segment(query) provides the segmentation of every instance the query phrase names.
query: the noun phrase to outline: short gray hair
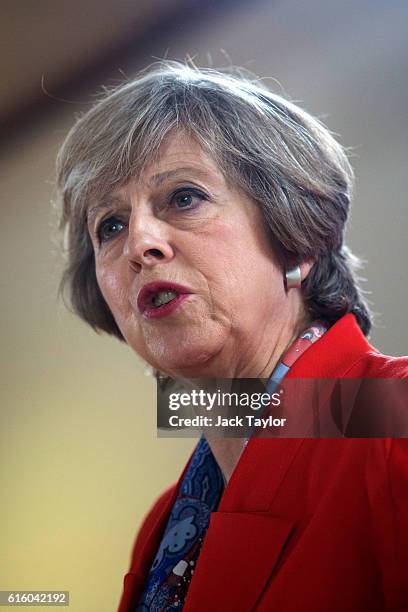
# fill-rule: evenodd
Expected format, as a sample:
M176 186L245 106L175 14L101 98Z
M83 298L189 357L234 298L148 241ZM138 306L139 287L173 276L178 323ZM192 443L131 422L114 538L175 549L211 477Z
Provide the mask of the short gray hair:
M364 333L368 335L371 325L370 314L354 274L358 261L343 243L345 225L349 212L353 175L345 150L319 121L293 103L271 92L260 82L237 73L200 69L188 64L167 61L155 64L139 74L137 78L111 91L106 91L103 98L78 120L69 133L59 152L57 164L57 181L63 204L60 226L66 235L67 263L60 286L68 290L72 309L96 330L123 337L100 291L96 278L94 254L86 223L86 212L91 200L103 196L137 176L157 155L161 144L174 130L180 130L193 137L218 164L225 177L252 198L261 210L274 252L283 269L311 260L315 262L308 276L302 283L302 293L305 306L311 317L323 320L331 324L347 313L352 312Z

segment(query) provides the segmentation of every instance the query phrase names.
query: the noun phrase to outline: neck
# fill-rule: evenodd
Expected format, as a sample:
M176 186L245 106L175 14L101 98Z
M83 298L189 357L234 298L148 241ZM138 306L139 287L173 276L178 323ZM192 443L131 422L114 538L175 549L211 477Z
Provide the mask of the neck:
M242 438L212 437L211 434L205 436L227 484L232 475L245 447L246 440ZM277 337L267 360L258 370L256 375L250 373L250 368L246 369L246 373L237 376L243 378L269 378L280 359L290 345L307 326L310 321L307 317L303 317L298 320L298 325L283 329Z

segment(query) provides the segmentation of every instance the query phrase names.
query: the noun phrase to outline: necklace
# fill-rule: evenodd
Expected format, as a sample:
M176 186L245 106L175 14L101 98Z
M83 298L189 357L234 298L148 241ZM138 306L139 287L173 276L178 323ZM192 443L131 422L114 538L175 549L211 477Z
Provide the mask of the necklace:
M290 369L305 351L324 335L327 330L327 325L320 321L315 321L310 324L308 328L299 335L295 341L291 343L280 359L278 363L275 367L268 381L265 392L272 396ZM243 452L252 436L254 428L252 428L250 435L244 439Z

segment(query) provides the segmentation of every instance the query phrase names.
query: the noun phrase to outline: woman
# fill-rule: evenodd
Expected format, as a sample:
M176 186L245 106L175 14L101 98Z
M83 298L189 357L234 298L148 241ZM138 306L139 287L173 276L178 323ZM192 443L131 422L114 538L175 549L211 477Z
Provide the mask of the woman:
M64 278L75 312L97 330L103 330L128 343L154 369L171 378L295 378L400 377L408 375L408 359L383 356L366 342L371 317L353 274L354 258L342 242L351 196L352 171L343 150L322 125L298 107L244 78L167 62L108 94L76 123L64 143L58 159L58 182L63 200L62 226L66 231L68 263ZM177 484L162 494L146 518L137 538L119 612L140 610L237 611L371 611L408 609L407 570L407 446L404 439L275 439L201 438Z

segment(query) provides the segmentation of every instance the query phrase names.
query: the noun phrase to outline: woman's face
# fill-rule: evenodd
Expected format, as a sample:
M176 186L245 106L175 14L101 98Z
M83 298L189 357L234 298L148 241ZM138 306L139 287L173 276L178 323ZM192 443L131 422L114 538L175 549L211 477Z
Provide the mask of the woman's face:
M169 138L162 147L158 161L148 167L140 178L113 192L107 200L91 205L88 211L88 226L94 247L97 279L103 295L126 341L140 356L154 367L173 376L210 376L223 377L248 376L266 360L272 349L270 345L290 319L291 300L284 288L282 271L277 265L264 229L260 212L254 202L241 191L229 185L213 159L206 155L196 141L181 133Z

